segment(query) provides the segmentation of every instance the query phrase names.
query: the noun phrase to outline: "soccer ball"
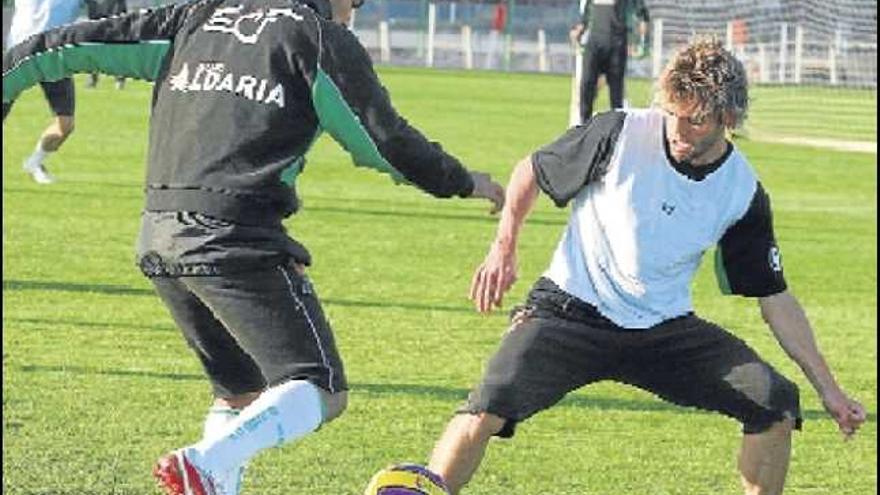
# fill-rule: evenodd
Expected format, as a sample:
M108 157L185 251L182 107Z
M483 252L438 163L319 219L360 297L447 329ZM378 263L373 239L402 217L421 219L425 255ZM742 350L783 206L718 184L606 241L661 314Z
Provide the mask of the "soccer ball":
M440 477L423 466L414 464L396 464L381 470L375 474L366 489L363 495L450 495Z

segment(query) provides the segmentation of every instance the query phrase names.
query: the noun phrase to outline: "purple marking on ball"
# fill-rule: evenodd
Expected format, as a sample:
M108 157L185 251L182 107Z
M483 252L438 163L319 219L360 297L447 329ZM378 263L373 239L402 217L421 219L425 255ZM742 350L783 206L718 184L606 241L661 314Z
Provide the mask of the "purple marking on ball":
M394 470L411 472L419 474L429 479L436 485L442 488L445 492L449 492L445 484L440 476L423 466L415 464L400 464L393 467ZM422 495L423 491L397 487L390 487L379 490L378 495Z

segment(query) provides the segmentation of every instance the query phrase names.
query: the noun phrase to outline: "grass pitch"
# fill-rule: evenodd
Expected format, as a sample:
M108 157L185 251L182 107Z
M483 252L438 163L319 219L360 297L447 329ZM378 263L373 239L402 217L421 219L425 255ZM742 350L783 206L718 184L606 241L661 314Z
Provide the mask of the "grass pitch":
M133 245L139 221L150 86L133 82L120 92L105 78L96 90L86 90L78 80L77 132L48 165L61 181L49 187L34 185L19 169L49 116L38 89L27 92L16 105L3 130L3 493L10 495L127 495L155 493L149 471L157 455L197 439L210 399L208 384L158 298L133 264ZM485 204L469 200L436 200L373 172L354 168L345 153L326 137L317 143L299 186L305 209L287 223L291 233L310 248L316 260L311 272L337 336L352 387L350 408L343 417L303 441L262 454L248 468L244 493L267 495L358 494L375 470L395 461L424 462L443 426L479 376L507 323L503 314L477 315L465 299L472 270L483 257L496 229ZM864 403L870 412L868 423L852 442L844 443L802 373L788 360L763 324L754 301L718 295L708 258L693 287L697 312L739 334L802 389L805 430L796 434L787 495L876 493L877 471L877 261L876 156L740 141L773 198L776 228L790 286L806 307L827 358L844 386ZM521 425L515 440L493 442L468 495L739 494L735 457L740 437L738 424L721 416L670 406L639 390L603 382L572 394L558 406ZM382 76L402 114L470 166L507 180L512 164L565 129L570 81L566 77L381 69ZM542 197L523 232L519 251L520 279L505 304L517 303L547 264L568 215Z

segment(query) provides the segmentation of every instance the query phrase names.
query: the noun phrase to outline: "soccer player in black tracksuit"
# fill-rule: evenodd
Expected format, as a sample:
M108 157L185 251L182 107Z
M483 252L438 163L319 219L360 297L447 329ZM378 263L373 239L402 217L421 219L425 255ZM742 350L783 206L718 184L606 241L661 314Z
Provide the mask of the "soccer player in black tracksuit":
M639 32L644 37L649 19L649 15L643 0L585 0L581 21L573 27L570 36L577 43L585 32L587 38L584 46L582 79L580 89L580 110L581 122L586 122L591 117L599 74L604 74L609 89L611 109L623 108L624 90L624 80L627 58L627 43L628 21L633 16L639 19Z
M361 0L205 0L72 25L34 36L7 52L3 61L3 102L10 102L29 86L84 71L154 80L144 211L137 253L140 269L149 277L212 381L216 402L207 417L203 440L162 457L153 472L168 494L237 494L241 466L262 449L302 437L339 415L345 407L347 382L333 336L304 268L312 262L307 249L286 234L281 220L298 210L293 184L303 170L305 154L323 130L349 151L357 165L373 168L439 197L489 198L498 210L503 201L503 189L484 174L471 172L399 117L373 70L368 54L345 25Z

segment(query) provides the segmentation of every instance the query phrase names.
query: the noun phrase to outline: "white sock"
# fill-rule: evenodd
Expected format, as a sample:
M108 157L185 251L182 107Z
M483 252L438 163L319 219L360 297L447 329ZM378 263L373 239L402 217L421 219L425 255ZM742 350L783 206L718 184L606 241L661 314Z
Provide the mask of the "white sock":
M320 393L316 386L306 381L289 381L280 385L267 389L252 403L241 411L236 419L228 423L218 431L217 435L205 438L185 450L186 457L198 467L212 475L219 475L244 464L261 450L298 439L317 429L322 421L322 401Z
M203 438L211 438L219 435L225 425L236 419L241 410L225 406L212 406L209 410L205 418L203 429Z
M203 429L203 438L212 438L219 437L226 426L237 418L242 409L233 408L228 406L215 406L210 408L205 418ZM224 495L238 495L241 489L241 485L243 480L244 466L242 465L224 473L214 473L214 481L220 485L218 489L222 488Z
M45 159L51 152L43 149L42 142L41 138L37 143L36 148L28 159L28 164L37 164L42 163Z

